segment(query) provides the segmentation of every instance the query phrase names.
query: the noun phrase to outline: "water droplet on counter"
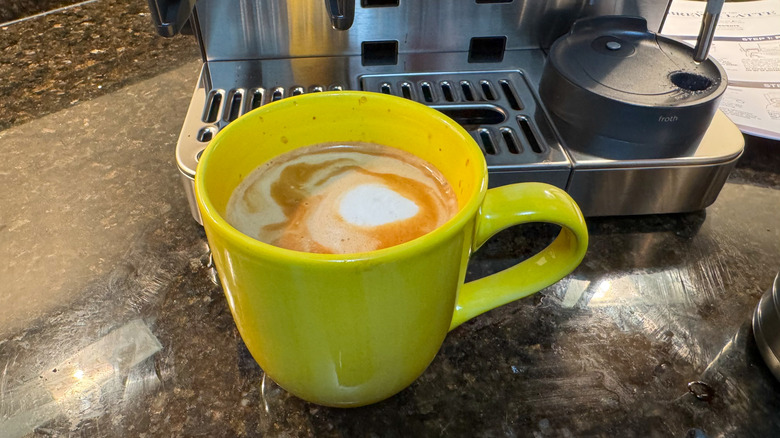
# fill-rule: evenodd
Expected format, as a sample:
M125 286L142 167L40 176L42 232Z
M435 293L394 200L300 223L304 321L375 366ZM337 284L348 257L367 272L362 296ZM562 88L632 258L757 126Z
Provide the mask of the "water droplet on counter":
M688 383L688 390L698 399L704 401L710 401L715 396L715 392L713 388L705 382L699 381L693 381Z

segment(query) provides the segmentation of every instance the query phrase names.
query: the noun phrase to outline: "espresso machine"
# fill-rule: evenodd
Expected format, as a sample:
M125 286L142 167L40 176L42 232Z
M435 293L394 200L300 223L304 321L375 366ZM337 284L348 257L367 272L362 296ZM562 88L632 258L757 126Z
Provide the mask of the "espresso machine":
M176 157L193 217L200 222L193 185L199 155L218 131L240 116L260 106L291 96L335 90L361 90L390 94L420 102L446 114L470 132L485 154L492 186L531 181L545 182L566 190L577 201L586 216L659 214L700 210L713 203L745 146L741 132L716 107L726 84L725 71L712 59L694 62L685 45L657 36L670 2L653 0L554 0L240 0L233 2L214 0L148 0L157 31L165 37L182 32L195 34L204 61L177 144Z

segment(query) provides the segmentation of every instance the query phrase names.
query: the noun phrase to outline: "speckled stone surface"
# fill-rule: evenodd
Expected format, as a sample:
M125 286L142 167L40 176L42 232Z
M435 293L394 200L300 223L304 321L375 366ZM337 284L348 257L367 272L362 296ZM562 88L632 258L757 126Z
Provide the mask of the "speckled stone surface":
M0 5L0 23L4 23L38 14L79 3L81 0L4 0Z
M770 141L750 150L715 202L704 211L685 214L588 219L591 241L585 260L569 277L537 294L475 318L450 333L429 369L406 390L376 405L347 410L319 407L291 396L265 376L240 340L220 287L213 282L204 231L192 220L175 165L174 148L200 65L194 58L175 68L149 73L115 64L130 84L85 97L41 116L32 111L0 134L0 253L5 261L0 267L0 437L88 437L423 436L498 436L759 437L780 435L780 387L759 356L749 323L753 309L780 269L780 145ZM476 253L469 267L468 279L478 278L522 260L554 238L555 226L533 225L504 230ZM78 82L77 76L66 76L63 83Z
M179 35L170 39L159 37L154 30L146 0L102 0L0 27L0 98L4 102L0 107L0 130L4 129L117 90L122 87L172 69L186 62L199 59L199 51L195 37Z

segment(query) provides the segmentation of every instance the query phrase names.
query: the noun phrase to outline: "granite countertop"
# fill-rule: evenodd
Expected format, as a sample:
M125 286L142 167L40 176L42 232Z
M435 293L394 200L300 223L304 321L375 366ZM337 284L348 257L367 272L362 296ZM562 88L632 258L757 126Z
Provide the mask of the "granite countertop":
M204 231L191 217L175 164L174 147L200 67L197 43L185 35L168 40L155 36L144 0L98 0L0 27L0 152L0 247L4 261L0 270L0 437L97 436L630 436L774 436L780 433L780 387L759 356L750 327L751 312L780 269L780 144L750 137L746 152L715 203L704 211L683 214L587 219L592 241L584 262L568 277L534 296L486 313L451 332L430 368L406 390L378 404L356 409L326 408L303 402L276 386L254 362L239 337L220 287L214 281ZM523 259L554 237L554 227L534 225L506 230L487 243L473 259L467 276L475 279Z

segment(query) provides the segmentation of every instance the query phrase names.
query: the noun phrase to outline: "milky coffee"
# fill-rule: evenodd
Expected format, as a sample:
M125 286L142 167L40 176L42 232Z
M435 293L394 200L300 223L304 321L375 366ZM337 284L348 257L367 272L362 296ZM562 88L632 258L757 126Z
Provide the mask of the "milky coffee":
M413 154L386 146L368 143L333 144L327 143L300 148L282 155L258 167L235 189L228 203L226 218L229 223L246 235L276 246L300 251L322 253L356 253L385 248L417 238L435 229L451 218L457 212L457 201L450 185L435 167Z

